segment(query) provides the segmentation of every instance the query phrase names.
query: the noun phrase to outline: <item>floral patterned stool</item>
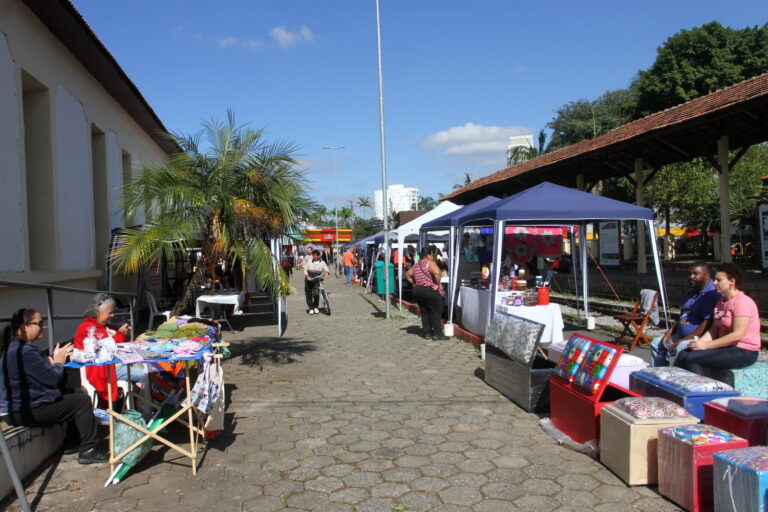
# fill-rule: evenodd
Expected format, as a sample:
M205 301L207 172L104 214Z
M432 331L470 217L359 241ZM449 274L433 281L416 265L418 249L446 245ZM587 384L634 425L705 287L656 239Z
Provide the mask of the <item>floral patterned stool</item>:
M765 445L768 441L768 400L756 397L742 396L743 397L720 398L704 404L705 413L704 418L705 423L721 428L747 439L750 446Z
M765 511L768 507L766 496L768 492L768 447L762 446L756 446L747 448L722 451L715 454L713 467L714 495L715 510L754 511Z
M758 361L752 365L744 368L727 370L717 369L709 369L706 373L707 376L727 384L743 394L768 399L768 364Z
M630 374L630 389L642 396L654 396L668 399L682 406L690 413L700 419L704 417L703 403L722 397L732 397L740 394L730 386L714 379L698 375L684 369L676 367L655 367L642 370Z
M666 399L654 397L634 397L621 399L604 407L601 412L600 443L600 461L629 485L642 485L655 484L658 478L657 459L657 448L658 432L660 428L696 424L699 420L691 415L682 407Z
M658 489L661 494L689 511L711 511L713 506L713 454L720 451L747 447L746 440L716 427L704 424L672 427L659 430L658 449Z

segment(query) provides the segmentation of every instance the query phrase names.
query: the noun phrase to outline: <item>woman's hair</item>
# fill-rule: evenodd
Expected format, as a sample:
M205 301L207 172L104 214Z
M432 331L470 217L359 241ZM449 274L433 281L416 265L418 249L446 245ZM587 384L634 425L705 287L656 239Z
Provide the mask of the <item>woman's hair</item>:
M729 279L734 279L734 283L737 289L741 290L743 282L744 276L743 272L739 266L734 263L724 263L716 266L715 272L722 272L726 274Z
M380 253L377 258L377 261L383 261L385 260L385 256L384 253Z
M425 258L430 256L436 258L440 253L439 249L433 245L428 245L421 248L420 257Z
M30 308L22 308L14 313L9 324L4 329L0 338L0 353L5 354L11 341L21 326L30 322L38 311Z
M96 318L100 310L104 309L105 306L110 303L116 305L115 299L108 294L104 293L98 293L92 298L87 307L83 313L84 316L92 318Z

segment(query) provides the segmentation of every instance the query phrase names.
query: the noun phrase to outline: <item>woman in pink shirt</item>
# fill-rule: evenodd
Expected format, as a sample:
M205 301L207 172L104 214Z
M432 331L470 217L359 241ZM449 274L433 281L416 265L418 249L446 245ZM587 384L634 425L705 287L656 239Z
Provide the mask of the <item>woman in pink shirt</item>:
M675 365L701 375L709 368L718 369L730 369L743 368L754 364L757 359L761 344L760 333L760 319L756 303L741 290L743 279L743 272L736 264L726 263L717 267L714 281L716 290L723 295L720 301L715 305L712 328L699 339L695 339L688 345L688 349L678 355Z

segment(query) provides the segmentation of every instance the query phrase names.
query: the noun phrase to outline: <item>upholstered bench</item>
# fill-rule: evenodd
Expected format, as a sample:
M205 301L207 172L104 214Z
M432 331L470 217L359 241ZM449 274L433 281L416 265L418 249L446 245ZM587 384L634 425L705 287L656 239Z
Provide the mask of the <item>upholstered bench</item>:
M668 399L684 407L688 412L701 419L704 417L704 403L718 398L738 396L739 392L735 391L731 386L716 380L695 374L682 368L672 367L655 367L642 370L630 374L630 389L641 396L655 396Z
M758 361L752 365L744 368L727 370L717 369L707 369L706 376L710 377L727 384L744 395L748 395L768 399L768 364Z
M672 427L659 430L658 447L658 489L661 494L689 511L711 511L713 507L713 454L720 451L747 447L746 440L716 427L704 424Z
M741 397L720 398L704 404L705 413L704 418L704 423L718 427L747 439L750 446L765 445L768 440L768 400L756 397L740 396Z
M728 450L715 453L713 462L714 504L715 510L731 511L763 511L768 509L766 498L768 494L768 447L762 446L755 446L747 448Z
M620 399L603 407L600 416L600 461L629 485L641 485L656 484L658 477L657 460L658 429L675 426L698 424L698 419L688 413L684 408L666 399L655 397L631 397Z

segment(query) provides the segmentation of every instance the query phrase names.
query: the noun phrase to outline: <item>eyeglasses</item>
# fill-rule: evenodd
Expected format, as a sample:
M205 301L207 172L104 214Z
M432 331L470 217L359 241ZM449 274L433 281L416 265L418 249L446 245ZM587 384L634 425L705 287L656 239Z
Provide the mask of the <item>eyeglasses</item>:
M27 322L24 324L29 325L35 325L39 327L39 328L43 328L46 327L46 322L45 320L41 320L38 322Z

